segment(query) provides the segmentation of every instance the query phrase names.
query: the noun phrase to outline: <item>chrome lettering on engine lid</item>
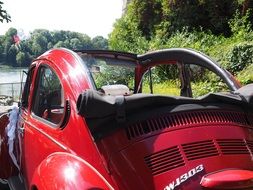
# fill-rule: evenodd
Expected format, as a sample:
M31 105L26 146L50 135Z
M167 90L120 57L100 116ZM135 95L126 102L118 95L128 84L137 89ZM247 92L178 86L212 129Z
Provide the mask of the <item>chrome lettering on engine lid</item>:
M163 189L165 190L174 190L175 188L176 187L183 183L184 182L198 173L204 170L204 168L203 164L201 164L196 167L192 169L186 173L185 173L179 177L175 180L170 183Z

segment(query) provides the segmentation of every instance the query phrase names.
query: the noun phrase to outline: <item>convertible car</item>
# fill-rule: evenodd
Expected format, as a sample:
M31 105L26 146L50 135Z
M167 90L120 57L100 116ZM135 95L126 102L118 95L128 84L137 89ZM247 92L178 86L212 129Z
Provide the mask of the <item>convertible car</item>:
M189 49L174 48L150 52L142 55L112 51L91 50L75 51L62 48L48 51L33 61L28 71L19 108L15 108L9 113L0 116L1 153L0 158L0 181L6 189L52 190L95 189L136 190L221 190L228 189L245 190L253 189L253 84L243 86L227 71L219 66L214 60L199 52Z

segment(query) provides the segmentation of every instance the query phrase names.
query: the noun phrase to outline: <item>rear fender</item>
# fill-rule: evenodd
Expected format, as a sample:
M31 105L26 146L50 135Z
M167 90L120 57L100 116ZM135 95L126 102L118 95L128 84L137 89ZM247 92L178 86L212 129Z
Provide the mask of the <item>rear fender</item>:
M70 190L73 189L77 190L92 189L114 189L97 170L88 163L82 159L76 156L70 154L68 153L58 152L52 154L48 157L39 165L34 174L32 179L31 188L36 187L35 189L43 190L45 189L49 190L62 189Z
M15 167L9 154L8 143L8 137L6 133L6 128L9 123L9 120L8 113L3 113L5 114L0 115L0 167L0 179L7 179L12 176L17 174L18 171L16 167Z

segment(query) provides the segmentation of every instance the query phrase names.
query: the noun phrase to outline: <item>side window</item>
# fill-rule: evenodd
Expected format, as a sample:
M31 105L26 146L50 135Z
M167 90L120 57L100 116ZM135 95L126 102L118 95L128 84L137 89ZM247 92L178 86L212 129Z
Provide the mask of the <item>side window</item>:
M179 73L177 65L157 65L145 73L142 80L142 92L145 93L161 94L166 95L176 96L180 96L180 84Z
M166 95L179 96L183 96L196 98L205 94L210 93L229 91L227 84L223 82L223 81L218 75L211 71L206 68L199 66L195 64L183 64L177 63L179 64L167 65L157 65L145 73L142 80L142 92L145 93L162 94Z
M228 85L224 83L222 79L213 72L207 69L194 64L190 64L189 67L190 68L191 86L193 97L198 97L204 95L208 93L222 92L229 91Z
M22 107L27 108L28 106L28 101L30 90L30 88L31 84L34 71L34 68L36 67L33 67L28 71L26 80L23 91L22 96L22 101L21 99Z
M37 85L35 91L36 92L35 97L34 104L32 110L35 115L44 119L54 124L59 124L62 119L64 116L64 102L63 91L62 86L58 77L53 71L53 70L48 67L42 66L39 70L37 81Z

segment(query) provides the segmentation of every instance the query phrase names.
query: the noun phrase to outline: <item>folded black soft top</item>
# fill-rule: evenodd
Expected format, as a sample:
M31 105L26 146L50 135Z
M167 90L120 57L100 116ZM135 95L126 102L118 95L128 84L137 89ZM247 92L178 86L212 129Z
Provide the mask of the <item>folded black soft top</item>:
M196 99L192 98L173 96L168 96L148 94L134 94L130 96L110 96L94 90L87 90L80 95L77 101L77 113L85 118L93 135L104 133L103 131L114 130L118 125L122 126L133 121L139 121L144 120L151 116L160 115L166 113L195 110L218 109L226 109L240 111L248 110L249 112L253 112L253 84L243 87L231 93L211 93Z
M239 89L233 93L211 93L197 99L184 97L172 96L168 96L148 94L136 94L129 96L113 96L105 95L100 92L92 90L87 90L79 96L77 103L77 107L78 113L86 118L102 118L110 115L121 114L125 114L122 112L132 112L149 109L162 106L167 106L185 104L191 104L214 103L222 103L240 105L245 104L253 104L253 84L250 84Z
M249 84L242 87L235 91L233 92L236 94L240 95L244 98L245 98L246 101L252 105L253 105L253 83L251 84Z

